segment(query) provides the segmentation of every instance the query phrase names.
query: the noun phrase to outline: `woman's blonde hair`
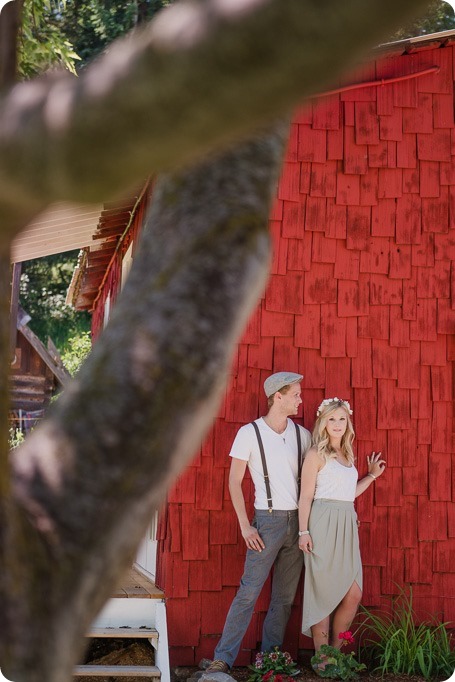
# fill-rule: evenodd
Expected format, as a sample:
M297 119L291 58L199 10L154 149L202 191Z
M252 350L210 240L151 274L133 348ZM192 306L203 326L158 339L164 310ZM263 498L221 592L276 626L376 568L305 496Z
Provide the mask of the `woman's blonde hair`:
M323 401L317 411L317 418L313 430L313 444L316 446L318 455L326 462L336 457L337 453L331 445L329 435L326 428L328 419L333 412L342 407L346 413L347 423L346 430L341 439L341 451L351 466L355 459L352 444L355 437L355 434L350 416L352 413L348 402L336 398Z

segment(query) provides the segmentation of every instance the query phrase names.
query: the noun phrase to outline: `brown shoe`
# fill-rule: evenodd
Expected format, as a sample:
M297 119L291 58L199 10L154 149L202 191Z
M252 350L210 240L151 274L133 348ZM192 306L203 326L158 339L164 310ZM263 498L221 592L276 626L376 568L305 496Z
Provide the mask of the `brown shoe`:
M227 673L230 671L230 666L225 662L221 660L217 659L216 659L212 661L212 662L205 670L206 673L214 673L218 672Z

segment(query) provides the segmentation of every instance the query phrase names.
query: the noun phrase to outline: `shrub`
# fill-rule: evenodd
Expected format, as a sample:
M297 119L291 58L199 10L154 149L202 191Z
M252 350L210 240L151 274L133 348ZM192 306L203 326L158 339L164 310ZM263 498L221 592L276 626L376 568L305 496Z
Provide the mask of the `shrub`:
M412 588L408 596L402 591L394 606L392 617L380 612L376 613L361 606L361 611L366 617L360 629L368 633L363 645L363 653L371 663L372 671L383 674L397 674L420 675L429 680L434 678L447 679L453 674L455 667L455 652L453 648L452 636L448 634L445 623L438 624L426 622L417 625L415 613L412 606Z

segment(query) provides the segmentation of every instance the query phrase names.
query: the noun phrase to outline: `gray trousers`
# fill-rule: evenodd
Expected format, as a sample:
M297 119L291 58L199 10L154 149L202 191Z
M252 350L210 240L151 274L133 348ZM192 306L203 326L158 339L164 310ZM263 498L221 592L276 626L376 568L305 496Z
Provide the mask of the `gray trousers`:
M256 601L273 566L272 588L270 605L264 622L262 636L262 651L269 651L276 646L281 648L287 623L303 566L303 553L298 546L298 511L256 510L252 525L256 527L265 545L265 549L260 552L247 549L244 571L239 588L229 610L221 638L215 650L214 658L223 660L231 667L237 656L241 642L250 623Z

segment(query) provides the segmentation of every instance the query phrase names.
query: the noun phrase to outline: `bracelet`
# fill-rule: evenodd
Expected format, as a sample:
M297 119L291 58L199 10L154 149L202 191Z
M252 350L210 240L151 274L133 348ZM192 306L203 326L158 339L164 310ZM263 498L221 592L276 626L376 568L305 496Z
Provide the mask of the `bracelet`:
M298 536L300 537L304 535L310 535L310 534L309 530L305 530L301 531L298 531Z
M370 472L366 475L372 477L375 481L377 477L371 473Z

